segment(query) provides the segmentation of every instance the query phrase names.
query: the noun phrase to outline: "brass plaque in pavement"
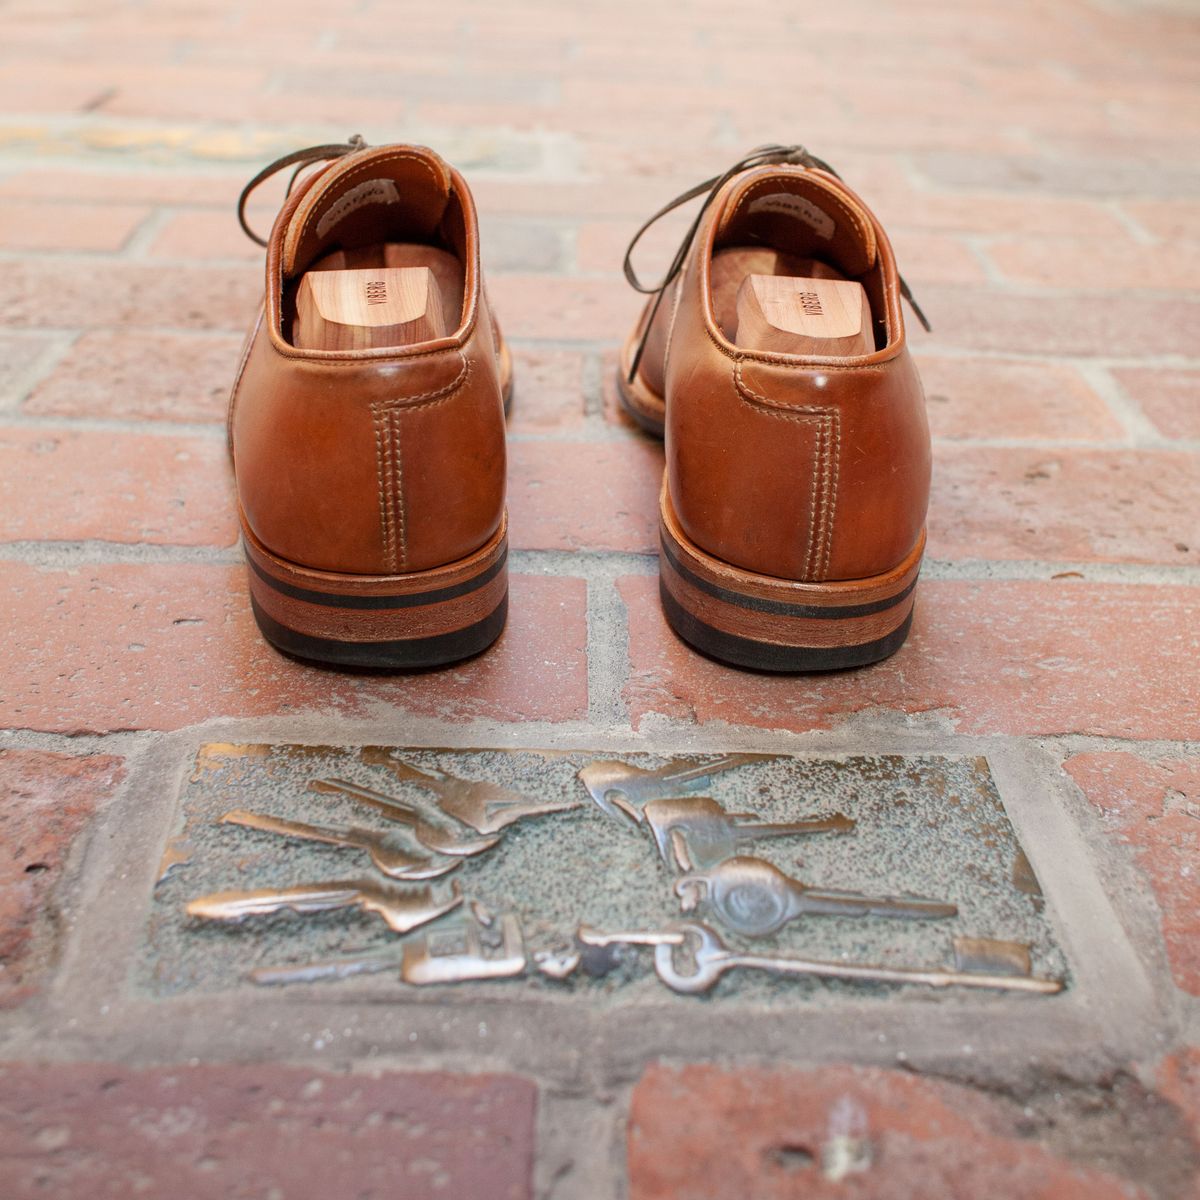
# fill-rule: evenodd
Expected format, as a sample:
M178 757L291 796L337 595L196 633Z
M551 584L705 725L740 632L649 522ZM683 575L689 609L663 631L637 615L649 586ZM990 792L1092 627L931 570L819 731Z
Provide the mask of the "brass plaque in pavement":
M361 976L403 998L441 987L488 989L489 995L534 988L549 997L635 1000L685 996L782 1005L838 989L1014 991L1046 996L1064 987L1068 968L1045 914L1040 887L1005 812L985 758L966 757L700 754L671 758L649 754L212 744L201 747L181 795L180 829L164 851L139 974L140 985L156 995L253 985L354 990Z

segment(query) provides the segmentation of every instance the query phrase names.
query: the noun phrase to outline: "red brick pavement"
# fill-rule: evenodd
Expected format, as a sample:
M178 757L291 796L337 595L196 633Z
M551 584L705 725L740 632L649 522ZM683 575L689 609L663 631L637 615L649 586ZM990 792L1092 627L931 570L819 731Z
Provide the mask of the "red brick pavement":
M71 933L71 888L93 851L88 832L157 734L216 719L383 721L400 741L408 719L519 740L528 721L573 740L667 729L697 739L919 720L948 734L1035 740L1087 797L1076 815L1104 861L1125 864L1158 928L1159 989L1172 1021L1137 1075L1159 1098L1105 1126L1119 1145L1103 1154L1076 1111L1053 1138L967 1086L847 1068L774 1074L654 1068L634 1090L627 1139L630 1195L1185 1195L1191 1160L1180 1130L1197 1122L1196 742L1200 728L1200 300L1199 21L1183 5L853 0L835 5L559 3L328 6L315 0L167 0L156 4L14 1L4 6L0 62L0 565L8 618L0 657L0 811L8 848L0 909L1 997L12 1021L35 1022ZM936 332L911 334L927 388L936 459L927 574L911 641L893 660L868 670L800 681L763 678L720 667L689 652L665 629L654 592L655 503L662 454L618 412L611 382L616 346L639 309L618 268L625 238L652 209L760 141L802 139L839 168L881 215ZM429 139L468 172L484 219L490 291L517 358L510 497L517 566L510 627L493 653L447 671L403 678L325 672L279 658L255 634L238 562L221 423L239 344L261 288L257 251L237 234L230 209L243 179L275 154L360 129L370 140ZM392 1084L274 1064L216 1066L182 1074L173 1067L17 1065L0 1083L0 1106L16 1116L0 1147L4 1194L117 1195L181 1168L194 1195L242 1194L227 1165L250 1134L283 1135L244 1186L304 1195L329 1162L351 1162L365 1195L378 1186L390 1136L372 1122ZM530 1195L534 1131L531 1083L393 1079L436 1117L413 1116L411 1194ZM865 1122L869 1170L840 1142L844 1175L835 1186L823 1158L845 1113ZM545 1166L538 1194L602 1196L597 1184ZM690 1131L663 1116L682 1090L704 1093ZM622 1100L601 1161L622 1176ZM672 249L665 229L646 243L647 275ZM38 1060L46 1044L6 1037L8 1057ZM477 1127L479 1141L450 1150L439 1129ZM256 1124L255 1088L280 1099L269 1125ZM1173 1174L1146 1165L1155 1152L1184 1164ZM493 1156L496 1183L479 1184L479 1156ZM278 188L254 209L259 227L269 222ZM560 1119L543 1094L541 1128Z

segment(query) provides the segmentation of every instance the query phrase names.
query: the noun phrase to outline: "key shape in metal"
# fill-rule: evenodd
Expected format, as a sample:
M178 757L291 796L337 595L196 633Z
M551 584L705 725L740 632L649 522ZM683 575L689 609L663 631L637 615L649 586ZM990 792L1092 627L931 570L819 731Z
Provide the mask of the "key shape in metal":
M468 838L431 821L417 809L397 798L342 779L322 779L309 782L310 789L321 793L343 795L374 808L392 820L409 827L422 845L436 853L456 857L474 856L490 849L500 841L498 836Z
M250 916L271 914L290 909L301 915L350 907L355 907L380 916L393 932L403 934L430 922L460 906L464 900L457 884L452 882L452 897L445 901L436 901L430 888L404 890L370 880L348 880L272 888L214 893L189 902L185 909L189 915L217 921L238 922Z
M739 843L756 839L827 832L846 833L854 829L855 821L839 813L792 822L769 823L752 813L727 813L721 804L710 797L692 796L652 800L642 809L642 816L650 830L663 862L684 871L692 871L710 866L736 854Z
M352 826L326 826L293 821L269 815L233 809L221 817L220 822L294 838L365 851L378 869L390 878L403 881L417 881L441 877L461 865L461 859L450 858L439 861L413 852L397 844L393 833Z
M777 760L780 754L730 754L714 761L697 763L687 759L677 758L658 768L649 769L637 767L617 760L595 760L585 765L577 774L594 802L610 816L617 816L619 812L636 822L640 822L640 810L648 801L701 792L708 788L714 775L746 765Z
M955 905L918 897L872 897L852 891L810 888L763 859L750 856L738 856L723 861L708 870L690 872L676 881L674 889L684 912L694 911L702 902L728 928L745 936L758 937L774 933L789 921L806 915L875 916L903 919L935 919L951 917L958 913Z
M432 775L394 757L386 751L366 748L362 756L365 763L386 766L399 780L413 783L434 793L438 798L441 810L481 834L494 834L521 819L564 811L578 807L580 802L577 798L562 799L539 802L501 785L485 781L465 780L442 771Z
M686 994L697 994L709 991L726 972L736 968L761 970L778 975L791 975L874 983L913 984L934 987L962 987L1052 994L1062 990L1062 980L1006 974L898 967L829 961L731 951L712 928L698 922L685 922L671 927L667 932L678 936L678 940L668 937L656 942L654 950L655 969L662 982L675 991ZM692 969L681 969L676 957L690 951Z
M416 985L441 984L488 979L508 978L522 974L526 968L527 962L522 931L518 918L512 914L505 914L501 919L502 943L499 954L491 955L484 952L478 923L468 920L463 935L466 947L446 953L439 952L436 946L437 934L431 933L405 943L400 975L404 982Z

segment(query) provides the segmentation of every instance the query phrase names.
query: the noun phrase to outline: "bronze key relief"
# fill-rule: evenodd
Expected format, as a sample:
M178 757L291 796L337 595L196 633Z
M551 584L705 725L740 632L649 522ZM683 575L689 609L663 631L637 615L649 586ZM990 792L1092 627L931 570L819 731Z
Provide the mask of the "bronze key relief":
M1012 881L1030 874L984 761L940 756L833 758L761 754L696 754L667 759L644 754L353 747L203 747L183 796L184 825L172 841L187 841L191 857L159 881L140 980L152 991L343 980L365 974L399 987L396 998L455 982L490 989L531 987L547 997L709 991L719 1001L799 1003L817 986L912 985L1048 992L1060 988L1067 969L1039 900Z

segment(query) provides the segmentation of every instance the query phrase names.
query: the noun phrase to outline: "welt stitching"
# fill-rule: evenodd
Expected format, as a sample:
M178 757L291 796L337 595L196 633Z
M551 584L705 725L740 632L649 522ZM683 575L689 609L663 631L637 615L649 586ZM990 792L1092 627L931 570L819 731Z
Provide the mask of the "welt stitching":
M379 500L381 537L383 543L385 564L390 570L395 571L395 535L391 520L390 501L391 489L390 485L391 473L389 458L390 444L386 427L389 421L388 415L382 407L373 403L372 408L376 447L378 496Z
M752 409L780 419L817 422L817 442L810 502L809 532L804 567L806 574L813 573L818 578L825 578L831 561L834 518L836 511L840 450L840 413L836 408L815 406L785 407L774 403L767 397L757 392L744 380L740 361L735 368L734 383L741 403ZM818 506L821 512L819 534L817 526ZM820 479L820 495L818 499L818 475Z
M403 572L408 562L406 511L404 496L404 479L401 436L401 424L396 412L392 410L388 412L389 428L392 446L393 480L393 490L395 523L398 528L398 537L399 551L395 569Z
M841 429L840 410L834 409L831 415L833 439L832 468L832 479L828 490L829 504L828 530L826 539L823 572L821 578L827 578L831 565L833 540L836 518L840 480Z

